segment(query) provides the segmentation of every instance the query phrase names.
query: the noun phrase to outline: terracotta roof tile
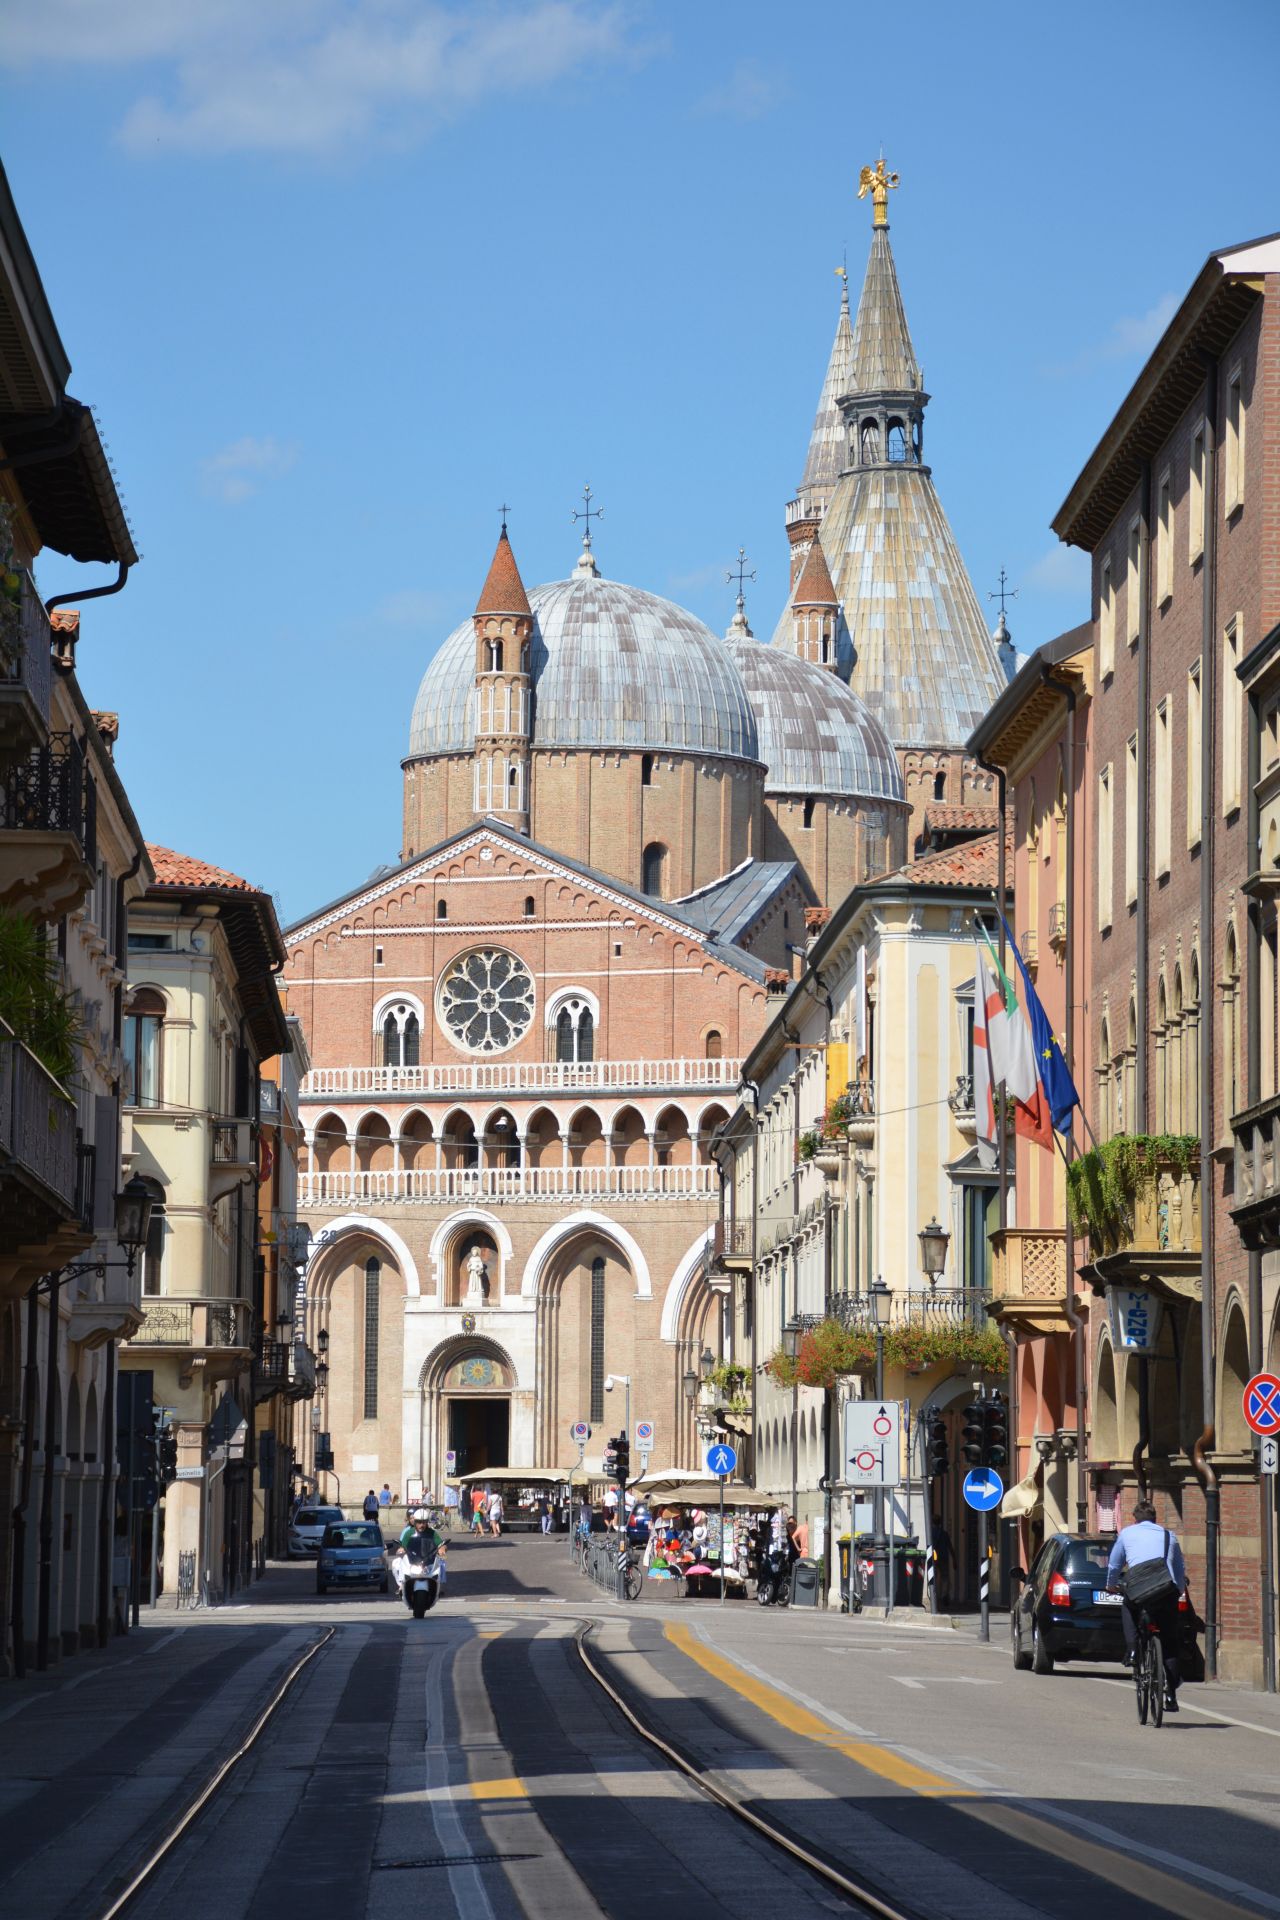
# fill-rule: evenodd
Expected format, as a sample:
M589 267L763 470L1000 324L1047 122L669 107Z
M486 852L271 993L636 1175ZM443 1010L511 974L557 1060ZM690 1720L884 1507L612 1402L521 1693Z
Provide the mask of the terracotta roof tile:
M514 555L504 527L500 536L491 566L475 610L477 614L500 613L520 614L531 617L531 609Z
M156 890L168 887L184 889L205 888L212 890L254 892L258 891L250 882L235 874L194 858L148 842L147 851L154 869Z
M950 886L989 890L995 890L998 874L998 833L993 832L923 856L875 885L901 883L913 886ZM1013 835L1009 834L1006 840L1006 883L1011 889L1013 865Z
M792 605L838 605L837 596L819 537L815 535L792 597Z
M999 808L994 806L937 803L926 807L924 819L926 831L936 831L948 833L963 832L996 832L999 825Z

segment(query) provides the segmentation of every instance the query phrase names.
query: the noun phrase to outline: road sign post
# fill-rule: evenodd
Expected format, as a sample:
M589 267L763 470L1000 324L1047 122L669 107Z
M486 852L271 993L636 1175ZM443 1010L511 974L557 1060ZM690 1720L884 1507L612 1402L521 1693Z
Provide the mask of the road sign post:
M962 1489L965 1502L978 1513L979 1559L980 1639L990 1641L989 1583L990 1579L989 1514L999 1505L1004 1493L1003 1478L993 1467L976 1467L966 1474Z
M725 1603L724 1523L724 1486L726 1478L733 1472L737 1464L736 1450L724 1443L709 1448L706 1458L707 1469L717 1478L719 1485L720 1571L720 1589L719 1600L721 1605Z
M1268 1372L1258 1372L1247 1382L1243 1392L1243 1409L1246 1422L1253 1432L1264 1438L1280 1435L1280 1378Z
M886 1491L901 1484L901 1406L897 1401L875 1398L846 1404L844 1438L845 1448L844 1475L855 1497L859 1488L873 1490L876 1506L872 1559L875 1584L870 1599L888 1609L891 1604L892 1561L883 1523L883 1503ZM855 1547L851 1510L850 1566Z

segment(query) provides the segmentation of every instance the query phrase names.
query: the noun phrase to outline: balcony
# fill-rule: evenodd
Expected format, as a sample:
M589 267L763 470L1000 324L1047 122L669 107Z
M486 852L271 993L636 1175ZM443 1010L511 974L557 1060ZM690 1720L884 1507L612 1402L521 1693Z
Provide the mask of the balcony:
M720 1220L714 1225L712 1245L712 1266L724 1272L749 1274L752 1264L751 1250L752 1234L750 1222Z
M252 1365L252 1388L254 1404L259 1404L286 1392L289 1385L291 1348L289 1343L272 1338L262 1338L254 1353Z
M893 1293L889 1327L954 1328L968 1326L982 1328L988 1324L987 1308L992 1296L984 1289L938 1287L933 1289L913 1288ZM832 1298L832 1314L849 1327L873 1329L871 1302L866 1294L841 1293Z
M290 1351L290 1364L286 1398L292 1402L313 1398L316 1390L316 1357L312 1349L300 1342L294 1341Z
M1065 954L1067 939L1067 915L1065 901L1055 901L1049 906L1048 921L1048 934L1049 944L1060 958Z
M257 1161L252 1122L247 1119L229 1118L213 1118L210 1128L210 1164L209 1197L211 1203L223 1197L257 1173Z
M738 1058L649 1060L573 1062L533 1061L496 1064L479 1061L400 1067L350 1066L312 1069L303 1080L301 1098L306 1101L372 1096L414 1098L479 1093L515 1096L522 1093L711 1091L737 1093L741 1063Z
M50 734L48 742L10 765L0 777L0 907L26 912L47 920L58 919L81 903L95 882L97 866L96 790L81 743L69 733Z
M52 686L51 627L30 574L21 574L18 626L9 645L0 638L0 761L22 756L44 746L48 741Z
M281 1118L280 1090L278 1084L269 1080L261 1080L259 1091L259 1120L261 1124L278 1125Z
M142 1299L142 1324L129 1343L130 1353L142 1349L180 1354L178 1373L180 1383L187 1386L199 1371L209 1380L231 1377L243 1371L252 1357L249 1303L237 1299L179 1298L167 1295Z
M1030 1336L1057 1331L1070 1326L1065 1311L1067 1298L1066 1237L1064 1229L1009 1228L991 1235L993 1264L992 1291L996 1317Z
M1136 1135L1125 1146L1130 1155L1130 1171L1118 1160L1112 1185L1119 1191L1122 1204L1118 1213L1099 1206L1100 1184L1094 1176L1101 1152L1113 1153L1117 1141L1083 1155L1071 1167L1073 1204L1078 1217L1083 1213L1092 1256L1092 1279L1095 1289L1114 1283L1150 1285L1177 1298L1200 1299L1201 1212L1198 1160L1184 1168L1169 1157L1150 1157L1150 1140Z
M1034 974L1038 964L1038 930L1034 927L1029 926L1020 934L1019 945L1023 960L1029 970Z
M81 1250L93 1238L82 1228L80 1176L75 1103L61 1085L4 1023L0 1021L0 1259L21 1262L13 1277L22 1292L29 1278Z
M1280 1247L1280 1094L1232 1116L1231 1124L1234 1137L1234 1202L1231 1212L1246 1246L1255 1251Z
M563 1203L598 1197L646 1201L709 1200L720 1184L716 1168L704 1165L664 1166L602 1166L475 1168L313 1172L299 1175L299 1209L344 1207L353 1203L442 1204L482 1200L497 1204Z

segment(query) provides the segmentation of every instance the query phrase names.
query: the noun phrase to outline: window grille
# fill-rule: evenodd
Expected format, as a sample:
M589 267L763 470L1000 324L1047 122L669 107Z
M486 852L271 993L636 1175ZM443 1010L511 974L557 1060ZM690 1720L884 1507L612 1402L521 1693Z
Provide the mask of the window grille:
M365 1264L364 1324L364 1403L363 1416L366 1420L378 1418L378 1400L380 1273L380 1261L371 1257Z

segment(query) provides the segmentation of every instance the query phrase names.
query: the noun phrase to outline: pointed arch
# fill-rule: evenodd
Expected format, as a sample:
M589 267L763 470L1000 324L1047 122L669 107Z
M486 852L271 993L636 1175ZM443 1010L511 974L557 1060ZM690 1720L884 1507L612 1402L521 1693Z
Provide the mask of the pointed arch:
M305 1285L308 1298L315 1298L319 1283L327 1284L333 1256L341 1251L341 1243L356 1236L382 1243L389 1251L404 1283L406 1297L420 1297L421 1291L416 1263L406 1243L394 1229L384 1221L352 1213L326 1224L311 1244L311 1252L305 1272Z
M664 1297L660 1322L660 1339L669 1342L677 1341L686 1296L693 1284L702 1274L707 1253L711 1243L713 1229L709 1226L691 1245L676 1266Z
M469 1228L479 1228L491 1235L500 1255L501 1272L495 1277L495 1297L505 1290L513 1256L513 1245L509 1231L497 1213L473 1207L460 1209L448 1215L435 1229L428 1250L431 1279L438 1298L442 1298L446 1280L445 1261L447 1252L455 1239Z
M522 1276L520 1291L522 1299L534 1300L538 1297L553 1255L564 1242L589 1231L615 1244L627 1259L635 1282L637 1298L652 1299L652 1283L648 1263L640 1245L626 1228L602 1214L589 1210L579 1210L546 1230L531 1251Z

